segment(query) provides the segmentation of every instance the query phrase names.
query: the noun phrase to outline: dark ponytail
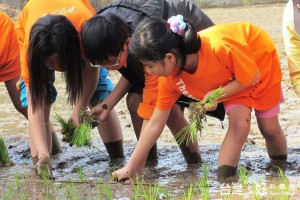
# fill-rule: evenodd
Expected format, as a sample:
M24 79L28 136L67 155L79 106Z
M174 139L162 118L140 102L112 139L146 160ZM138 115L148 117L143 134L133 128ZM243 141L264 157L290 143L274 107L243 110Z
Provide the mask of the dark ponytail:
M190 23L186 22L187 26L183 37L175 33L169 28L169 24L165 21L160 19L154 18L148 18L141 22L137 27L135 31L132 36L132 39L130 45L130 49L131 53L138 57L139 59L144 60L155 61L159 61L163 60L166 54L170 52L178 56L175 52L179 52L185 62L186 55L198 52L201 46L201 41L197 34L196 30L194 28Z
M68 93L68 100L73 104L75 103L81 92L82 88L82 74L81 53L78 33L73 25L65 16L59 15L47 15L38 19L31 29L29 38L28 57L29 79L31 99L34 110L39 105L45 103L50 104L49 77L52 71L48 69L45 63L46 58L56 53L58 54L60 64L63 69L66 83L66 89Z

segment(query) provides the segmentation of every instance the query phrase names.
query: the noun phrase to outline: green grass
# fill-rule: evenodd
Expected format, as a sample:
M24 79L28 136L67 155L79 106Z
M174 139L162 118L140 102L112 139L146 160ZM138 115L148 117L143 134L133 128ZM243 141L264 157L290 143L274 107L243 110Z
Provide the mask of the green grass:
M0 136L0 167L2 163L3 166L7 166L11 164L12 163L9 157L8 151L5 145L4 141Z
M191 102L189 105L189 112L190 110L189 118L190 124L185 127L174 136L179 144L180 145L184 143L188 146L190 143L194 143L196 141L197 137L197 133L198 131L201 133L204 127L204 125L207 121L206 112L206 110L216 105L215 99L216 100L220 98L225 95L222 93L222 89L221 87L217 89L216 89L213 94L206 99L205 100L205 104L202 103L204 102Z

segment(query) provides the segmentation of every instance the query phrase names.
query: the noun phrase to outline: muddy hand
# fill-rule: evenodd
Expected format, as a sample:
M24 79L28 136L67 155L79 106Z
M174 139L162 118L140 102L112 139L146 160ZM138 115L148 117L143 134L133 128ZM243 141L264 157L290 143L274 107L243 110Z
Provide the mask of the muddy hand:
M98 105L92 108L88 114L89 116L93 116L96 121L100 123L105 120L105 119L110 111L110 110L107 104L98 104Z
M117 182L122 183L129 184L133 182L135 182L136 178L135 179L135 175L132 175L126 166L122 168L113 172L112 173L112 179Z
M79 118L78 114L71 114L71 117L70 115L69 120L71 120L75 125L76 126L80 125L79 124Z

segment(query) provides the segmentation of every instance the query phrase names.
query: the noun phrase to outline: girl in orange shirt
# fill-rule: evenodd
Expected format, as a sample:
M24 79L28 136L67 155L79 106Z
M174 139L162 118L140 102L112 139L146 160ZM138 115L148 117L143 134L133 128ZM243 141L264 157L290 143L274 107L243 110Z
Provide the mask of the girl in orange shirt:
M141 175L145 163L145 159L150 148L156 141L161 133L168 117L171 108L181 94L202 102L221 86L223 97L215 101L218 102L223 101L229 120L228 130L220 149L218 165L218 176L221 181L235 174L242 149L250 130L251 115L252 107L255 111L259 128L266 141L267 150L270 158L287 160L287 146L286 139L278 120L279 104L282 100L281 85L282 76L276 49L270 36L262 29L252 24L239 22L217 25L202 31L197 34L192 26L188 23L184 22L182 16L173 16L168 22L157 19L147 19L138 26L132 37L130 48L131 52L139 58L149 73L161 76L159 82L159 90L158 99L154 113L141 134L140 139L129 161L125 167L112 173L119 180L126 181L130 175ZM216 109L213 107L208 110Z
M30 139L30 144L32 157L37 157L36 167L39 175L43 167L47 167L50 177L53 177L51 169L50 155L51 145L51 135L49 129L49 121L51 105L55 100L57 92L53 84L55 80L55 71L63 72L66 84L66 88L68 95L68 99L72 105L75 105L71 119L78 124L78 115L81 109L86 109L87 106L95 106L99 100L107 97L113 86L107 76L107 71L91 67L82 55L81 47L79 37L82 24L93 15L95 11L87 0L72 0L66 1L54 0L50 1L46 0L30 0L24 7L16 24L15 27L20 48L21 66L21 72L22 78L25 83L21 84L22 90L24 94L24 105L28 104L28 115ZM117 158L124 157L122 145L122 134L120 125L116 114L114 110L103 124L98 126L103 140L112 159ZM116 141L118 144L113 147Z
M14 30L14 24L12 20L6 15L0 11L0 30L1 34L0 37L0 45L1 43L0 50L0 82L4 82L10 97L16 110L20 112L27 120L27 108L22 107L20 99L20 93L17 89L16 85L20 78L21 71L20 60L20 52L15 31ZM53 125L49 128L51 129L53 146L52 147L52 155L56 154L62 151L53 127Z

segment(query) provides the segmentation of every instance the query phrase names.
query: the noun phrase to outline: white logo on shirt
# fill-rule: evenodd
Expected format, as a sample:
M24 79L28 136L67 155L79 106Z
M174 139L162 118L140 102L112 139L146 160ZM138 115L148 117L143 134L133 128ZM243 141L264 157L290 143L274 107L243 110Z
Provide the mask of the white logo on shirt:
M184 95L190 98L194 99L198 101L199 101L201 100L197 98L192 95L186 88L186 86L183 80L181 79L175 84L179 87L178 88L182 93Z

